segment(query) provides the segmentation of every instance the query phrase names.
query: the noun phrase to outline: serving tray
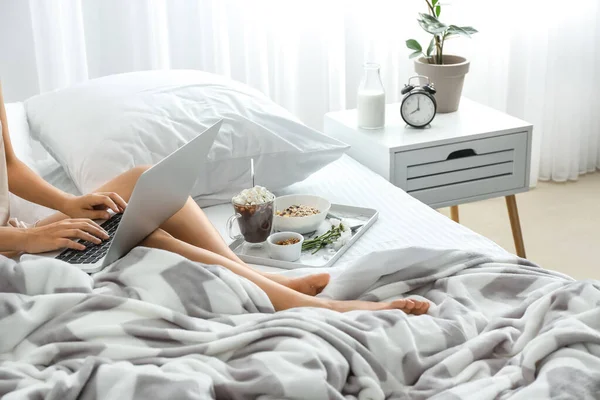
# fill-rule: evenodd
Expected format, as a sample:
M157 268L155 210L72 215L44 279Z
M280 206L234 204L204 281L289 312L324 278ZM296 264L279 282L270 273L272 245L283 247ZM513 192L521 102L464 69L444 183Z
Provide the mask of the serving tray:
M378 217L379 213L376 209L358 207L336 204L332 204L326 219L317 230L316 232L304 236L306 240L311 239L324 233L331 227L330 219L334 218L346 220L351 227L359 227L353 230L351 239L343 246L338 250L325 248L321 249L315 254L311 254L314 250L302 251L300 259L294 262L282 261L270 258L267 253L266 244L258 245L247 244L243 239L239 239L231 243L229 246L244 262L254 264L287 269L302 268L306 267L325 268L330 267L374 224Z

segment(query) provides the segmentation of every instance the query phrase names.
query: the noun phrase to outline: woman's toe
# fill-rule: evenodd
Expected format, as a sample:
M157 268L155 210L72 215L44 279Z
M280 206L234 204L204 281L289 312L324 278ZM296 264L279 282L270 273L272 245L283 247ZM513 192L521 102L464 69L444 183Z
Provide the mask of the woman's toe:
M429 303L425 301L419 301L417 307L416 306L413 312L416 314L421 315L426 313L429 307Z
M406 304L404 308L404 310L408 313L412 313L415 308L416 305L414 301L410 299L406 299Z
M404 299L397 299L399 300L395 300L390 303L389 309L398 309L403 311L406 312L406 308L405 310L406 304L406 300Z

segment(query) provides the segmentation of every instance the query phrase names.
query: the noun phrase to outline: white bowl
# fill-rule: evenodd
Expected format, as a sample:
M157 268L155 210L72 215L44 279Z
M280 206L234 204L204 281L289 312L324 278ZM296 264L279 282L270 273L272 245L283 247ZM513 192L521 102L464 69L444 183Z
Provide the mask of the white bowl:
M287 231L305 234L316 230L325 219L330 208L331 204L328 200L318 196L310 195L288 195L275 198L275 213L273 223L274 230L282 232ZM276 213L284 210L293 205L303 205L313 207L319 210L319 214L301 217L286 217L278 216Z
M267 252L270 258L279 260L292 262L298 260L301 254L301 250L304 239L303 235L293 232L278 232L270 235L267 239ZM294 238L299 239L298 243L287 245L278 245L277 242L289 239Z

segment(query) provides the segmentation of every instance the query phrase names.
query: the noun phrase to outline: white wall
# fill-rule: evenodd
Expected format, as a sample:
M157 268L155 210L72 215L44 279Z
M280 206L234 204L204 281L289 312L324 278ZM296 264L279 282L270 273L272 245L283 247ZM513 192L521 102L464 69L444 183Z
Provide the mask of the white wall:
M23 0L0 0L0 78L1 76L4 97L7 102L21 101L40 92L37 78L35 52L29 8L29 1Z

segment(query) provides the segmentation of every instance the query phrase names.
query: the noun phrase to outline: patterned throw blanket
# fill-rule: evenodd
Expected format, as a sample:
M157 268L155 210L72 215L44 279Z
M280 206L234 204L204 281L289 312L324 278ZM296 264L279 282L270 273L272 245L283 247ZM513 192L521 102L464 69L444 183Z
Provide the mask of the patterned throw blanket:
M138 248L108 269L92 277L58 260L39 259L16 263L3 257L0 261L0 395L4 399L203 399L207 398L264 399L400 399L485 399L600 398L600 287L596 281L581 282L508 256L504 260L471 253L415 248L376 252L363 257L333 280L323 295L338 299L387 300L405 296L425 298L434 303L428 316L408 316L399 311L337 313L321 309L296 309L275 313L266 295L253 284L220 267L199 265L167 252Z

